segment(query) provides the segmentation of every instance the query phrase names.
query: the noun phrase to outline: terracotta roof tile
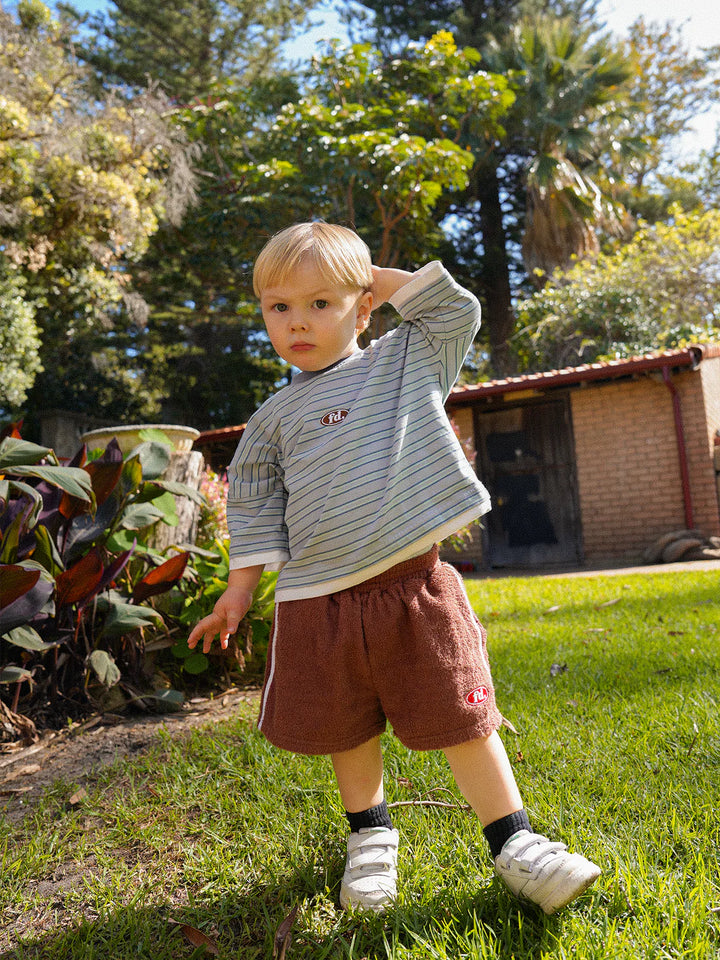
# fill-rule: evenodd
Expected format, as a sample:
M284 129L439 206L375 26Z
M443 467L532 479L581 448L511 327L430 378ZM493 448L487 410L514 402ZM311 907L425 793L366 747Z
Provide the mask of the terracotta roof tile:
M567 368L456 386L448 399L449 404L461 404L472 399L525 390L535 389L540 390L552 387L570 386L578 383L631 376L665 367L697 367L702 360L720 356L720 343L692 345L682 349L645 354L641 356L596 362Z

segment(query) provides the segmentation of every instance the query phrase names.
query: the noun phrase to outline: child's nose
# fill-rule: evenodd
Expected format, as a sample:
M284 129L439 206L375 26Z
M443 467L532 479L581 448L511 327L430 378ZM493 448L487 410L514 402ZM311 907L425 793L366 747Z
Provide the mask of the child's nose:
M294 313L290 320L290 324L291 330L302 330L307 329L307 323L305 318L302 314Z

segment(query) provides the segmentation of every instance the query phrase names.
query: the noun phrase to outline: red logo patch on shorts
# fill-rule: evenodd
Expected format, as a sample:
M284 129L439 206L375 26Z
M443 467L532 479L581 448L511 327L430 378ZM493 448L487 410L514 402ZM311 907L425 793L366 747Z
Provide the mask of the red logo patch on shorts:
M481 704L488 700L489 696L489 691L487 687L483 685L481 685L472 690L466 695L465 700L467 703L473 706Z
M328 426L337 424L343 422L348 415L348 411L343 409L339 409L328 413L321 418L321 423Z

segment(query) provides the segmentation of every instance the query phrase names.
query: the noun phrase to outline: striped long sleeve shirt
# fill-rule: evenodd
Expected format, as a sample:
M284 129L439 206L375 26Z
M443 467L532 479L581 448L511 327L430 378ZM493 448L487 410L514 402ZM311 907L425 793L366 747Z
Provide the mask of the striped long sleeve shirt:
M260 565L280 571L275 593L278 601L325 595L356 585L425 550L491 509L489 495L466 459L443 408L480 323L480 307L475 297L457 284L437 260L420 269L390 300L404 320L397 328L324 371L298 373L290 384L268 399L250 419L229 469L228 517L232 568Z

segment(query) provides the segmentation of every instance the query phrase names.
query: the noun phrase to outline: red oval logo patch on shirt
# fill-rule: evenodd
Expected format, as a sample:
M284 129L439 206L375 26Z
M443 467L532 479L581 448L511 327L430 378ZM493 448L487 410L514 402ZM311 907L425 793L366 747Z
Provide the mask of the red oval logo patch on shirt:
M478 705L483 703L489 699L489 691L487 687L481 685L468 693L465 698L466 702L471 705Z
M322 417L321 422L324 425L333 425L341 423L348 415L349 411L343 409L339 409L328 413Z

